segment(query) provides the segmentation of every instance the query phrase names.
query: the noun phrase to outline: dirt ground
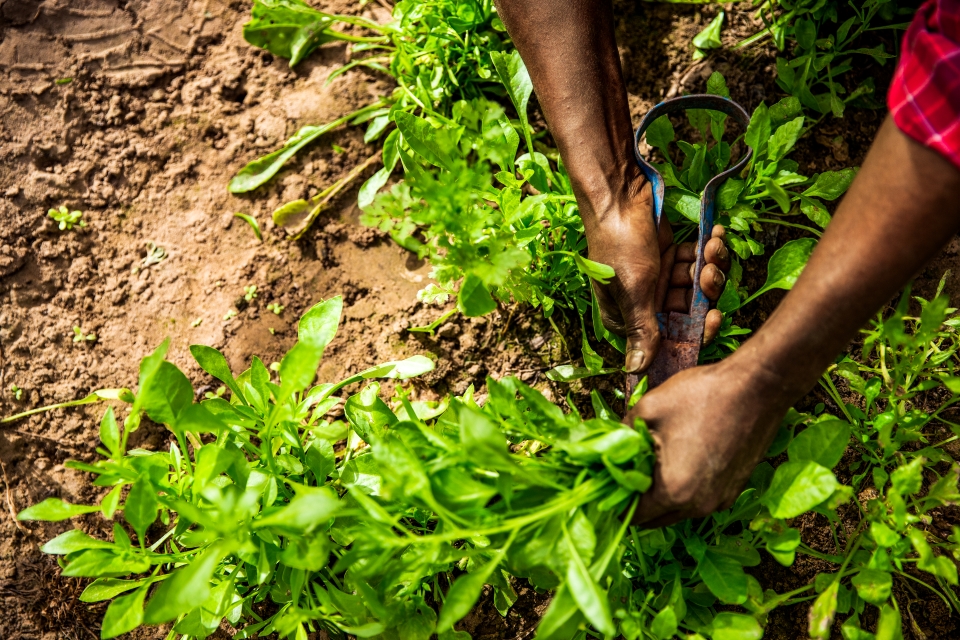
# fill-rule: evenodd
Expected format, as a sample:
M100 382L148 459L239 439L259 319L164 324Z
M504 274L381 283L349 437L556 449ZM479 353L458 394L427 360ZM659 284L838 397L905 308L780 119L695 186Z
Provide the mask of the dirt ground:
M350 59L345 45L325 46L292 71L285 62L244 43L240 30L250 11L246 0L0 0L0 416L78 398L96 389L135 385L138 361L169 335L173 343L168 357L191 377L201 395L212 383L194 364L186 348L196 342L221 348L237 372L255 355L274 362L294 343L298 316L318 300L340 294L345 298L345 320L321 367L321 379L333 381L379 362L424 352L438 355L438 369L418 383L422 395L461 392L488 376L519 375L559 399L566 391L543 380L547 365L565 359L556 335L529 311L507 309L482 319L449 321L434 337L404 331L437 317L443 310L416 303L430 268L373 230L359 226L355 189L344 194L304 240L294 243L270 222L270 212L285 201L313 195L373 153L358 129L333 132L296 159L270 185L248 197L234 197L225 190L229 178L248 161L279 146L302 125L328 122L391 89L382 78L356 70L325 84L328 73ZM98 638L103 606L78 603L82 582L60 577L55 560L40 553L38 546L70 524L16 523L13 513L52 495L79 502L100 497L83 475L62 467L66 458L94 459L99 408L60 410L0 427L0 610L0 639ZM712 17L714 8L617 2L618 36L635 117L667 95L700 90L713 69L725 73L733 96L749 108L777 99L771 50L762 47L743 56L723 52L691 64L688 42ZM797 152L808 173L859 163L883 114L864 110L850 116L860 127L826 123ZM545 599L531 594L505 621L479 610L463 623L476 639L529 637ZM337 0L317 3L319 8L387 20L386 1L366 4ZM45 211L62 204L83 211L87 227L60 232ZM957 262L957 243L925 274L919 288L928 294L945 268ZM733 10L723 37L734 40L756 27L748 11ZM143 429L138 446L167 447L165 431ZM265 231L262 244L233 212L253 214ZM779 626L800 636L804 612L798 609ZM105 524L94 517L77 520L93 532ZM74 326L97 339L74 342ZM135 637L162 638L165 632L151 628ZM762 271L745 276L753 288L763 281ZM762 323L774 299L749 320ZM245 287L257 286L257 299L244 301ZM778 570L810 579L802 567ZM271 302L286 307L280 316L266 309ZM620 381L600 381L606 392Z

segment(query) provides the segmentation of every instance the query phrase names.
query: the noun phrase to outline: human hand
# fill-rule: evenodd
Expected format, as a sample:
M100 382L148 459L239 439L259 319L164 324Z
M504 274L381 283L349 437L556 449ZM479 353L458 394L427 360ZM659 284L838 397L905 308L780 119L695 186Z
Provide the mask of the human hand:
M624 422L631 425L637 416L645 421L656 444L657 459L651 488L641 498L633 523L651 527L665 526L688 518L703 517L732 505L769 447L780 423L793 399L782 391L784 387L762 368L734 354L724 361L679 372L664 383L646 394L627 415Z
M672 229L665 220L657 233L653 218L653 199L651 186L637 169L622 199L610 198L601 206L593 206L590 216L584 215L590 259L612 266L617 275L606 285L594 284L604 326L609 330L627 338L625 370L630 373L644 371L652 363L660 345L660 334L656 317L656 312L669 311L688 312L692 296L693 273L696 257L696 242L674 245ZM729 253L723 241L724 227L717 225L705 248L705 265L701 272L701 288L709 300L716 301L721 294L725 283L725 273L730 267ZM706 317L703 343L708 344L717 336L722 320L722 313L714 308Z

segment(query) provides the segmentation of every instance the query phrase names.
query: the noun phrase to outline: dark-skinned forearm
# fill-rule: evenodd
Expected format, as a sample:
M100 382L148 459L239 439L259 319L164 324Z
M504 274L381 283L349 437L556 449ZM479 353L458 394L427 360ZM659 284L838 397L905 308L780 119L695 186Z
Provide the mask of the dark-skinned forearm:
M639 174L632 153L632 126L625 87L613 30L612 6L608 0L497 0L498 11L527 67L543 112L569 172L588 229L598 221L594 218L620 204L609 200L636 186L634 178Z
M940 155L906 137L888 117L880 131L860 171L796 285L756 335L732 357L743 366L756 367L766 392L790 406L816 384L817 379L875 312L900 289L960 230L960 172Z

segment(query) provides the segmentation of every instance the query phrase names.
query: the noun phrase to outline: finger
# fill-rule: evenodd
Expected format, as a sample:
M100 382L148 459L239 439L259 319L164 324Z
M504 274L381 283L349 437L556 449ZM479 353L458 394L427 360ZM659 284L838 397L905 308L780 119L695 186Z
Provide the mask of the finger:
M721 238L713 238L707 242L704 251L704 259L707 264L714 264L724 271L728 271L730 267L730 257L729 252Z
M670 277L675 261L676 245L671 245L661 254L661 266L655 298L655 309L662 310L664 305L671 279Z
M661 338L655 310L653 297L648 295L645 302L621 306L627 343L624 369L628 373L641 373L649 367L660 345Z
M670 287L690 287L693 283L693 274L695 267L695 263L676 263L673 267L670 279Z
M725 228L721 225L718 224L713 227L711 235L712 238L719 238L723 239L726 234Z
M722 293L726 281L726 277L716 264L706 264L701 271L700 278L700 283L701 289L707 298L713 301L717 300Z
M685 262L690 263L696 261L696 252L697 244L693 242L685 242L677 245L678 247L676 258L676 262Z
M703 344L707 345L711 344L718 334L723 320L723 314L717 309L712 309L706 314L704 329Z
M664 306L664 310L668 312L676 312L685 313L689 312L690 305L693 293L691 288L672 288L668 290L666 300Z

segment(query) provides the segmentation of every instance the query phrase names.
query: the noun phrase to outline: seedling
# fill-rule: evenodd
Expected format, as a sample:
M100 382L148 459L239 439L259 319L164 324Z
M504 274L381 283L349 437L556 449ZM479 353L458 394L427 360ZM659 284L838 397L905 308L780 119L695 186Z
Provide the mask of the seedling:
M275 314L275 315L280 316L283 312L285 308L284 306L278 303L270 303L267 305L267 309Z
M15 384L11 384L10 389L11 393L16 401L21 401L23 394L23 389L19 387Z
M215 392L205 392L204 397L209 400L214 399L221 398L225 395L226 391L226 386L222 385L217 388Z
M223 320L225 321L229 321L236 317L238 313L235 309L231 309L224 315Z
M257 285L252 285L244 287L244 300L249 303L250 302L257 298Z
M76 226L82 228L87 227L86 222L82 220L83 212L78 210L70 211L64 204L57 208L48 210L48 216L57 222L59 230L71 230Z
M199 317L197 318L191 322L191 327L195 327L194 328L198 327L202 324L203 320L203 317Z
M339 154L345 153L346 150L342 147L336 144L332 144L332 149L334 153Z
M147 255L141 262L141 267L146 268L158 264L167 257L167 251L162 247L157 245L153 242L146 242L147 251Z
M92 342L97 340L97 335L94 333L86 333L78 326L73 326L73 342L75 343L86 342L84 341Z

